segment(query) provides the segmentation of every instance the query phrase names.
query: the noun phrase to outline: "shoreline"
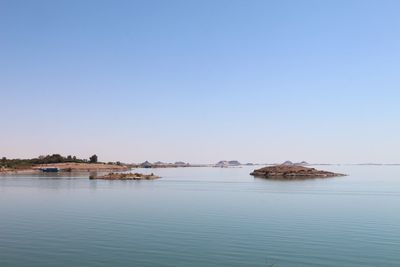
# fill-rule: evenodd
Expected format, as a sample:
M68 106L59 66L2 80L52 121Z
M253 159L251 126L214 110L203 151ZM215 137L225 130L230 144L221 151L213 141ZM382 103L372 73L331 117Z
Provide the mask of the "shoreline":
M40 164L27 168L16 169L12 169L8 168L0 169L0 174L33 174L44 173L39 169L44 168L58 168L59 172L65 173L68 172L85 172L102 171L106 172L113 171L127 171L131 169L128 165L117 165L102 163L56 163L54 164Z

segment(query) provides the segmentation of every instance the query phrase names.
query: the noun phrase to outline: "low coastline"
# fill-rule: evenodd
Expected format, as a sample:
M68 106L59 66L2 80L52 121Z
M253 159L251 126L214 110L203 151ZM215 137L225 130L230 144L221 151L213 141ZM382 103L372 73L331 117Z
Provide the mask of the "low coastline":
M40 164L25 168L6 168L0 169L0 174L32 174L41 173L43 168L57 168L61 172L90 172L97 171L101 172L122 171L127 171L131 169L128 165L119 165L103 163L54 163L52 164Z

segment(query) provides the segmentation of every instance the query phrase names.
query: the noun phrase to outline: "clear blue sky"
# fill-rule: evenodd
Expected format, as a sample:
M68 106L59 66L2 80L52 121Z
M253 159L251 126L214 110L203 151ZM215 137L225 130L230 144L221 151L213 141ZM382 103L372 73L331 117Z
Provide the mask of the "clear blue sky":
M73 154L84 158L96 152L101 160L116 160L138 162L146 160L212 162L222 159L236 159L246 162L279 162L287 159L317 162L400 162L400 1L230 1L32 1L0 0L0 155L10 157L28 157L51 153Z

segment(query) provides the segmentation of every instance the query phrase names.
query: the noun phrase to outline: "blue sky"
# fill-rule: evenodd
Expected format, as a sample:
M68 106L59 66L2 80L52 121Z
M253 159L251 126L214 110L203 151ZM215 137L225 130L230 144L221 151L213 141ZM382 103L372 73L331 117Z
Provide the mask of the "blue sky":
M315 162L400 162L400 87L400 22L399 1L139 1L12 1L0 0L0 110L1 114L0 153L8 157L28 157L52 153L72 154L85 157L97 152L100 160L116 160L138 162L146 160L212 162L222 159L236 159L246 162L279 162L287 159Z

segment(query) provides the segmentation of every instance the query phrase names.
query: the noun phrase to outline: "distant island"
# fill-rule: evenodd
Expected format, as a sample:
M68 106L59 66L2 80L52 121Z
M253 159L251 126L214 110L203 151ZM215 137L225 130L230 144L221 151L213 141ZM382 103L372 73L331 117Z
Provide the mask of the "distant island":
M249 174L256 177L259 177L273 179L291 180L298 179L321 178L333 177L342 176L346 176L343 174L337 173L315 169L297 165L280 164L280 165L271 166L258 169Z
M225 161L227 160L223 160L221 161L220 161L213 166L216 167L220 167L224 168L229 167L237 167L242 165L239 161L235 160Z
M131 167L138 168L169 168L188 167L202 167L206 165L195 164L192 164L181 161L179 161L172 163L158 161L153 163L146 161L145 162L137 164L130 164Z
M280 165L291 166L305 166L309 165L309 163L305 161L301 161L301 162L294 163L291 161L286 161Z
M147 174L135 173L109 173L109 174L101 176L93 175L89 176L89 179L110 180L152 180L162 178L159 176L157 176L152 173L148 175Z

